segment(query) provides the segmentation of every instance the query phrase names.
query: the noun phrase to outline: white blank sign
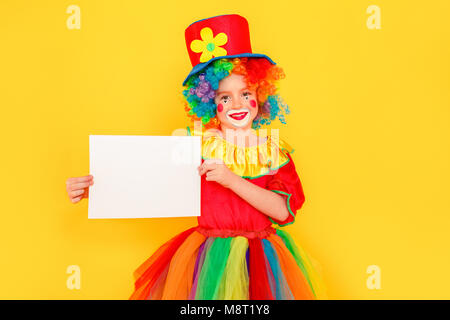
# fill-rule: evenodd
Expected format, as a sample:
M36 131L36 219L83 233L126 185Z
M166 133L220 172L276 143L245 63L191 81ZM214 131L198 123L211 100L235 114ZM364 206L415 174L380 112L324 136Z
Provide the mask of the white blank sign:
M197 168L201 163L201 136L140 136L106 135L89 135L90 173L93 177L94 183L89 190L88 219L125 218L178 217L195 216L200 216L200 191L201 181Z

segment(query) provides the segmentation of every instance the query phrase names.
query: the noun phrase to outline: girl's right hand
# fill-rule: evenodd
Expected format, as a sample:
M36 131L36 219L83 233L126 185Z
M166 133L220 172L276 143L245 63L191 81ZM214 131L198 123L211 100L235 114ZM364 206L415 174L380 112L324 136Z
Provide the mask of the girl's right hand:
M88 198L89 194L89 186L93 185L93 178L92 174L87 176L77 177L68 178L66 182L66 188L69 198L72 203L77 203L83 198Z

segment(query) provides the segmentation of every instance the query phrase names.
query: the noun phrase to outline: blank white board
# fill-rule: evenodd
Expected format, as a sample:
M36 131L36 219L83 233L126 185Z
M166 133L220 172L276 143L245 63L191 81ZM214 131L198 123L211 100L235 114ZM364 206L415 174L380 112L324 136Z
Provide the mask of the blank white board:
M201 181L197 168L201 163L201 136L141 136L119 135L89 135L89 150L90 172L93 177L94 183L89 189L88 219L128 218L177 217L200 216Z

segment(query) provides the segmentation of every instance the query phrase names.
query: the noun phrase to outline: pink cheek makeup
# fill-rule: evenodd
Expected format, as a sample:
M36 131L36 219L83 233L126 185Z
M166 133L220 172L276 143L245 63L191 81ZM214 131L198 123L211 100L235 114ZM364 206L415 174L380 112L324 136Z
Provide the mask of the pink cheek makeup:
M218 104L217 106L217 110L218 112L222 112L223 110L223 105L222 104Z
M251 107L255 108L256 106L256 101L255 100L251 100L250 103Z

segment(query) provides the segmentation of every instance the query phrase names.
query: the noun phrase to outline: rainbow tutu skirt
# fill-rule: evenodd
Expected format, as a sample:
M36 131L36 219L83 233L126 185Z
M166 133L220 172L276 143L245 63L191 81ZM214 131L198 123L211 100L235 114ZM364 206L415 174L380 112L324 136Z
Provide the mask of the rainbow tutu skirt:
M149 258L134 271L134 291L129 299L150 300L297 300L326 299L322 278L320 274L320 265L295 243L287 232L272 227L256 232L239 232L231 230L217 230L207 229L197 226L180 233L165 243Z

